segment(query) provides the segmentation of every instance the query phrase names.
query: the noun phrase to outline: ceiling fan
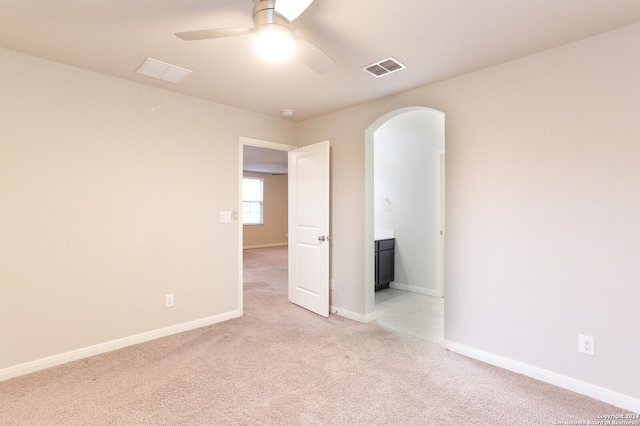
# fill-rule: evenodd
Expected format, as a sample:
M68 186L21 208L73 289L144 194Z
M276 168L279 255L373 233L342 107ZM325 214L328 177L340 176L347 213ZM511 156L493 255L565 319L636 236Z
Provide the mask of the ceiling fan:
M324 74L331 70L336 64L330 57L319 48L310 42L295 35L292 24L307 8L313 0L254 0L255 4L252 15L253 28L226 28L208 29L175 33L177 37L187 41L212 39L252 34L256 36L255 43L257 52L264 55L265 59L277 61L285 59L295 51L297 59L319 74Z

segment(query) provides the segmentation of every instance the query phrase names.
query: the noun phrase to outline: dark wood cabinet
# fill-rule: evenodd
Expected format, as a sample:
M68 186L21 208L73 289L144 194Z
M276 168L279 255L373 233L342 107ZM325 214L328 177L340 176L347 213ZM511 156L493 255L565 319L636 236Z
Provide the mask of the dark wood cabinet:
M388 284L394 280L394 268L395 246L395 239L375 240L375 291L390 287Z

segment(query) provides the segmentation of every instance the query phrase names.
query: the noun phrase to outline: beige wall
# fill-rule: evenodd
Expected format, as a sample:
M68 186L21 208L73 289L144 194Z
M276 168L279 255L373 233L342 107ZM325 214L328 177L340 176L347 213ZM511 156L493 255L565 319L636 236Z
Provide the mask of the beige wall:
M636 331L640 325L640 269L637 257L640 252L640 119L639 55L640 25L635 25L560 48L301 123L296 130L302 145L329 138L332 148L332 278L336 279L331 303L341 309L364 315L374 310L365 285L366 228L365 181L365 130L380 117L398 108L423 105L446 113L446 266L445 337L448 341L607 389L640 399L640 369L636 368L640 344ZM595 336L595 358L577 353L577 334Z
M121 80L0 49L0 222L0 281L2 300L0 311L0 369L154 330L239 311L239 222L220 223L220 211L238 210L239 193L237 181L239 174L239 136L291 142L294 131L293 123ZM164 308L164 294L175 294L175 308Z
M245 171L243 176L252 177L258 177L263 179L263 225L247 225L243 226L243 244L244 248L271 246L276 245L287 245L288 205L288 175L276 175L264 173L249 172Z
M238 177L238 136L281 142L331 140L333 305L363 316L373 311L373 302L365 290L367 217L365 185L365 130L380 117L400 107L425 106L446 112L447 177L446 292L446 340L640 399L640 370L636 368L640 344L636 331L640 323L639 249L640 235L640 145L639 24L577 43L304 122L299 125L0 50L0 121L0 279L4 300L0 314L0 368L151 330L238 309L239 224L220 224L219 211L235 209L239 202L237 185L220 185ZM595 336L596 358L577 354L577 334ZM163 294L176 293L176 308L163 308Z

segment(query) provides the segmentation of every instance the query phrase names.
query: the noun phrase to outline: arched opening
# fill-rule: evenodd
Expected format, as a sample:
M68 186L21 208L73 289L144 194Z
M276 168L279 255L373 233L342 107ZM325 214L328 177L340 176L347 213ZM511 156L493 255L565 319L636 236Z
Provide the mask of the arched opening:
M365 214L365 253L372 253L365 258L365 277L367 284L365 294L367 320L378 319L383 326L384 312L379 306L387 307L404 299L417 298L423 303L442 307L442 300L436 301L431 299L444 297L444 113L426 107L409 107L390 112L374 122L366 131L365 140L366 177L365 192L366 205ZM382 251L376 253L376 247L382 247L382 242L388 243L390 238L394 238L395 246L395 276L388 288L376 293L376 269L382 272L382 263L377 260L389 255ZM414 313L417 319L410 320L411 326L404 331L413 334L423 331L428 334L427 328L436 324L421 321L420 313ZM391 295L403 297L392 301L384 300ZM425 314L433 317L433 311ZM438 319L441 329L443 320ZM422 323L425 330L419 330ZM385 286L379 283L378 289Z

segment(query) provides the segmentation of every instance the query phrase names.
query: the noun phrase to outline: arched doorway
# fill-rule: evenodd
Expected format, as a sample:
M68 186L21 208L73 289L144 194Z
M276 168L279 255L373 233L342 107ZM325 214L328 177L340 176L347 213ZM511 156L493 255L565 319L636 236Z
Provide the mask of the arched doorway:
M444 293L444 113L426 107L409 107L390 112L374 122L366 131L365 166L366 183L365 252L372 255L365 258L365 277L368 283L375 282L374 242L377 234L384 234L383 238L395 237L395 278L391 285L396 294L407 292L440 298ZM365 302L369 319L377 318L374 285L366 285ZM391 294L384 290L378 296Z

